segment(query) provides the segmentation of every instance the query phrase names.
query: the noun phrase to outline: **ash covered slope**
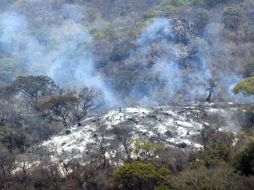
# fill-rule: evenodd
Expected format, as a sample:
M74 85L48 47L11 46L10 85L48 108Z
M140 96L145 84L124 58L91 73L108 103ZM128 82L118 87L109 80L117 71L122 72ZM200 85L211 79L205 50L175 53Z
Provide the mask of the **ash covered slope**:
M83 158L86 156L92 156L97 151L104 151L107 157L113 158L115 155L124 154L125 151L132 146L135 139L147 140L158 143L164 144L165 146L183 148L198 148L202 147L199 141L197 140L204 125L223 130L228 130L237 133L239 129L238 119L245 110L240 106L236 106L229 104L219 107L215 104L203 105L194 104L190 106L174 106L143 108L130 108L111 110L99 116L93 116L82 122L82 126L76 126L49 140L44 142L42 146L51 152L54 159L66 160L70 160L74 158Z

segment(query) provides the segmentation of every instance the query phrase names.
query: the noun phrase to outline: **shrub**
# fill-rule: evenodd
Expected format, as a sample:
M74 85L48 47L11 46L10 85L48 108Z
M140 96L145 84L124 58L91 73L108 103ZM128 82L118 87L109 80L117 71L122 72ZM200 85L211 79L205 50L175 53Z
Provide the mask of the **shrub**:
M237 170L241 172L242 174L247 175L254 175L254 143L250 143L247 148L243 151L237 155L233 163L233 167Z
M172 5L177 7L180 6L187 5L191 3L193 1L191 0L172 0Z
M207 149L202 152L201 152L200 156L201 158L204 162L206 167L214 167L222 164L227 161L228 161L230 153L230 151L227 147L220 145L213 147Z
M217 4L228 3L229 2L240 1L242 0L203 0L205 6L209 8L211 8L217 5ZM193 0L195 1L197 0Z
M174 6L171 1L163 1L160 5L159 9L163 16L169 16L176 13L177 11L177 7Z
M204 6L204 0L193 0L192 4L196 6Z
M137 154L138 155L140 159L144 160L148 160L153 158L155 157L164 149L163 145L155 143L148 141L136 140L135 143L135 154Z
M225 7L224 10L223 15L226 16L241 16L241 11L238 9L236 9L232 7Z
M197 31L200 32L205 28L209 21L210 17L210 14L209 16L208 12L203 11L198 13L195 16L195 24L194 26Z
M130 51L133 47L133 46L134 45L129 42L125 41L119 44L114 47L112 52L111 59L113 61L120 61L127 57L128 56Z
M213 169L209 169L203 168L196 170L187 170L183 172L179 175L175 177L172 178L171 183L172 189L179 190L208 190L212 189L221 190L226 190L224 189L230 190L234 189L232 184L233 183L235 178L235 174L233 172L230 168L224 167L225 168Z
M238 9L236 9L232 7L226 7L224 10L223 15L224 23L226 28L232 29L236 29L239 25L241 16L241 11Z
M212 7L216 5L221 3L225 3L230 1L232 0L204 0L205 5L208 7Z
M199 153L199 157L200 161L192 163L193 167L194 168L198 168L203 165L210 168L211 167L215 167L229 161L230 159L231 151L235 136L232 133L219 131L214 131L210 129L205 129L202 133L203 142L204 146L204 150L200 151Z
M8 151L12 152L16 149L17 149L22 152L24 151L24 149L26 138L23 134L9 127L1 127L0 130L0 141L8 150Z
M154 165L148 163L138 162L134 162L132 163L127 163L125 164L121 167L117 169L114 176L114 180L120 189L127 190L131 189L148 190L152 190L157 186L161 184L165 183L169 180L170 172L168 169L164 168L157 169Z

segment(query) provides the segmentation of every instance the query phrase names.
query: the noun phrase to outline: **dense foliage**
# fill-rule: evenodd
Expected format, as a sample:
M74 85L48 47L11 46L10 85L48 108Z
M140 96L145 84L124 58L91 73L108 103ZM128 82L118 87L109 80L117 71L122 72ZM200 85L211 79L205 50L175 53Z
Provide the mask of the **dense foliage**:
M246 79L240 83L234 88L234 92L237 93L238 93L242 92L244 95L249 96L254 94L254 77L251 77Z
M246 175L254 175L254 143L250 143L247 148L237 155L235 160L234 163L234 167L242 173Z
M123 166L119 168L116 170L114 178L120 189L126 190L131 189L143 190L148 189L153 189L161 184L166 183L169 179L170 175L170 171L169 170L165 168L161 168L157 169L156 167L151 164L148 164L140 162L134 162L132 163L127 163Z

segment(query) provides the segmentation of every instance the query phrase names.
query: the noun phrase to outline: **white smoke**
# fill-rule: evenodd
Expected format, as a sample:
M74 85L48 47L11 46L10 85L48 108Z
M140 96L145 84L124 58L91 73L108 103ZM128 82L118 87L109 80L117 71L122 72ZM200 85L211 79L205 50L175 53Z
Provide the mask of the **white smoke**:
M137 42L137 48L130 56L126 62L126 64L136 63L137 62L143 66L144 70L149 70L148 74L155 77L144 85L139 82L132 88L131 94L139 104L166 104L170 102L186 101L205 100L208 94L207 90L210 86L212 80L215 84L214 95L215 99L239 102L247 101L247 98L240 95L235 95L232 91L234 87L242 78L237 72L237 68L233 69L225 66L241 61L233 57L223 41L223 33L224 25L220 23L210 23L206 28L203 36L199 37L192 34L192 30L186 21L179 21L163 18L157 18L144 30ZM143 77L140 81L145 80ZM180 36L183 38L179 40Z
M192 33L191 22L164 18L157 18L143 31L136 43L136 47L130 55L125 61L126 65L135 66L137 74L135 83L123 96L130 97L138 104L143 105L167 104L171 102L182 101L192 101L206 98L210 80L214 80L216 84L215 93L216 97L225 100L244 101L247 99L233 94L232 89L242 78L238 73L234 65L239 65L240 60L236 57L232 57L229 46L223 40L223 35L224 25L219 22L210 23L206 28L203 36L196 36ZM12 4L8 3L9 9L6 5L4 10L0 15L0 56L3 51L5 56L14 61L16 65L22 68L21 73L24 74L47 75L51 77L60 85L67 88L78 87L95 87L103 93L107 105L118 105L122 102L114 95L118 93L114 91L112 86L105 81L111 80L111 76L107 76L103 73L98 71L95 66L96 64L95 60L99 60L94 53L94 40L89 31L86 13L86 7L76 4L72 4L49 0L18 0Z
M94 56L91 52L93 43L93 40L88 30L81 21L85 18L85 16L78 6L66 4L64 4L55 12L52 7L46 10L55 14L60 13L64 19L60 19L53 24L48 24L47 22L41 21L41 26L37 27L32 24L38 22L38 18L30 18L26 15L17 12L13 10L6 11L0 15L0 44L2 48L8 56L15 60L18 65L22 65L26 73L22 74L48 75L61 86L66 88L81 87L94 87L101 91L107 104L111 105L117 102L116 99L110 89L105 83L102 75L96 71L94 63ZM29 1L27 1L27 5L29 5Z

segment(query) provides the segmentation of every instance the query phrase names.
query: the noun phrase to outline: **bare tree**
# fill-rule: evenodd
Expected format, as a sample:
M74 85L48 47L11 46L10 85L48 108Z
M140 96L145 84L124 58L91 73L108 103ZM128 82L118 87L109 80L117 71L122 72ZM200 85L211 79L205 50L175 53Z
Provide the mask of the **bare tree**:
M5 187L7 184L11 182L12 178L12 172L15 168L15 154L13 153L11 153L3 149L0 149L0 187L1 189L5 189Z
M40 100L39 107L40 109L48 112L48 114L52 114L57 117L61 119L64 126L67 127L69 126L69 122L73 105L74 104L78 101L76 97L71 94L65 94L67 95L62 95L49 97L41 101Z
M13 101L9 102L4 100L0 102L0 126L4 126L8 124L12 125L14 127L20 127L22 125L23 119L21 109L17 108L17 103Z
M7 127L1 127L0 130L0 141L6 148L9 152L14 152L16 149L23 153L24 149L26 137L23 134L16 131L10 127L9 126Z
M207 102L211 102L212 95L214 94L214 89L216 86L214 81L212 80L209 81L209 86L206 90L210 93L209 94L206 100Z
M12 98L16 95L18 91L16 90L14 86L1 86L0 89L0 99L2 100L11 101Z
M100 96L99 92L97 92L93 89L85 88L83 88L77 91L76 90L72 91L72 95L76 97L76 101L73 101L72 111L73 121L79 123L88 113L89 112L94 110L100 106L98 99L99 95ZM98 100L97 101L97 102L94 101Z
M117 141L121 144L124 149L124 151L127 157L127 160L125 161L132 161L131 156L132 151L131 147L132 139L132 132L131 128L127 126L128 125L127 122L125 126L123 123L122 125L114 126L113 131L113 133L116 137Z
M78 91L74 90L64 92L60 95L50 96L43 99L39 102L38 106L40 110L48 111L48 114L52 114L57 117L60 117L65 127L68 127L68 123L73 124L75 123L73 122L79 123L88 113L88 112L93 110L99 107L99 104L95 103L96 98L100 95L97 93L92 89L86 88L82 89Z

